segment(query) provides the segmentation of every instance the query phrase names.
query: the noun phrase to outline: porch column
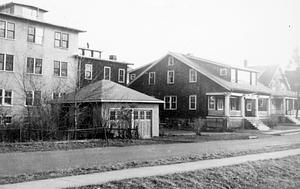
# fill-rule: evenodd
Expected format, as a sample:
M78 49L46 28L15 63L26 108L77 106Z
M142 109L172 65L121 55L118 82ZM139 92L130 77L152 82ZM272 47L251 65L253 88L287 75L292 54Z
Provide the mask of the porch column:
M241 107L240 105L241 108L241 113L242 117L245 117L245 98L246 97L242 96L240 102Z
M286 107L287 103L286 105L286 100L283 96L283 115L286 115L286 109L287 111Z
M272 97L268 98L267 103L267 116L270 117L271 115L271 98Z
M224 109L225 107L224 114L227 118L228 117L230 116L230 94L225 94L225 104Z
M293 101L292 108L292 113L290 114L295 115L295 99L293 99L292 103Z
M258 96L256 96L255 101L255 117L259 117L258 110Z

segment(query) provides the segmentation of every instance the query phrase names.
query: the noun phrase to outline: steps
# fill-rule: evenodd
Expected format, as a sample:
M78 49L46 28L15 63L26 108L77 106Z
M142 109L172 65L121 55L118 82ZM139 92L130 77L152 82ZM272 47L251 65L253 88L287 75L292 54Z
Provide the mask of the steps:
M297 125L300 125L300 121L293 116L287 115L285 115L286 118L291 121Z
M260 120L257 118L251 118L245 117L245 118L255 129L263 131L267 131L271 129Z

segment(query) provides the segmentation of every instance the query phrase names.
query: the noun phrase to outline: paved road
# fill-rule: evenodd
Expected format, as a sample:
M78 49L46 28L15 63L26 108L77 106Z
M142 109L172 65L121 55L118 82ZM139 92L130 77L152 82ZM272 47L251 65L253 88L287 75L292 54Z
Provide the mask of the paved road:
M99 165L104 165L134 161L143 161L169 157L194 155L208 153L214 153L222 151L238 151L252 149L257 149L277 145L286 145L296 143L300 143L300 135L290 135L286 136L276 136L269 138L242 140L216 141L201 143L189 143L179 144L161 145L139 146L112 148L100 148L65 151L41 152L37 152L0 154L0 175L13 175L23 173L30 173L34 172L64 169L86 166Z

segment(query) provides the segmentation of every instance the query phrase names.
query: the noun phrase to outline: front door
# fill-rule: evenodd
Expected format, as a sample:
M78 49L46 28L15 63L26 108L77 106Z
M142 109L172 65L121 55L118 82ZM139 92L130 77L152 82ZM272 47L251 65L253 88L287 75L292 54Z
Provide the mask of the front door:
M150 110L135 110L134 113L134 124L135 128L137 125L139 132L139 134L141 138L151 138L152 134L152 111Z
M255 100L251 99L245 99L245 116L248 117L254 117L255 115L255 110L254 106L255 104Z

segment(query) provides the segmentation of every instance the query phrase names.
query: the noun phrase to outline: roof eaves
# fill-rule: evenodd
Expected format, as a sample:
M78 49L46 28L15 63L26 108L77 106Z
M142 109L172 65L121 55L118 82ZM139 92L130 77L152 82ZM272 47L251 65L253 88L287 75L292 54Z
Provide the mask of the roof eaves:
M134 65L134 63L130 63L117 61L113 60L105 59L93 57L91 57L80 55L75 55L75 56L83 58L91 59L96 60L105 61L117 63L122 64L130 65Z

